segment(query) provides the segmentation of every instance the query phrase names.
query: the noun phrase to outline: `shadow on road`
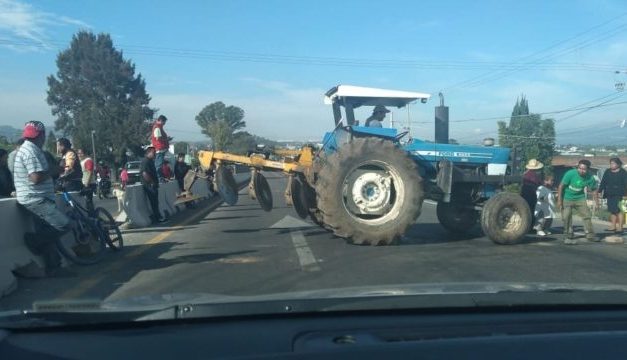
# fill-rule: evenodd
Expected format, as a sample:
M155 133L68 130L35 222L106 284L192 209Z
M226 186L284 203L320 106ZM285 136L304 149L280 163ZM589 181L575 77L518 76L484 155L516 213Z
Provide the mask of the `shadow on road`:
M440 224L434 223L419 223L410 227L403 238L399 243L399 245L414 245L427 244L444 243L470 240L483 237L481 230L477 227L474 227L465 233L461 234L452 233L443 228Z
M209 263L231 258L237 259L243 255L257 252L257 250L244 250L221 253L217 252L198 253L198 249L188 248L177 249L176 246L189 244L177 242L165 242L149 245L134 245L125 247L121 253L110 253L101 263L91 266L76 266L72 268L78 276L68 278L20 279L19 287L23 291L18 291L3 298L0 302L0 310L29 308L34 301L42 301L60 299L105 299L143 272L164 269L179 265ZM176 254L184 251L196 253L176 256ZM146 285L139 282L140 287Z
M251 215L249 216L230 216L216 217L212 217L206 218L200 221L200 223L207 222L209 222L217 220L230 220L248 218L256 218L260 216L255 215Z
M198 226L175 226L173 227L169 227L165 228L161 227L157 228L156 227L150 228L132 229L122 230L122 235L126 234L149 233L161 233L167 231L178 231L182 230L193 229L197 227Z

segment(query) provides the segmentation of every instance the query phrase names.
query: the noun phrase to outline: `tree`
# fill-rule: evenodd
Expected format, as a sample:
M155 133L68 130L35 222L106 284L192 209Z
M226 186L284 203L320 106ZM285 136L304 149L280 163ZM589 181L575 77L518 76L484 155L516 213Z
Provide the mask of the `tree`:
M149 121L152 117L154 110L149 107L150 98L145 88L145 82L141 74L135 75L135 65L129 60L125 60L122 53L114 47L110 35L106 34L95 35L91 32L81 31L74 35L69 48L58 54L56 62L58 69L57 73L48 77L48 91L47 102L52 107L51 112L56 118L54 128L65 136L71 137L76 147L91 148L91 131L95 129L97 158L107 161L121 162L122 153L127 149L136 148L147 142L150 126Z
M205 106L195 118L197 123L202 129L202 133L210 137L216 150L224 150L231 142L235 133L239 130L244 128L247 124L243 120L245 114L243 109L236 106L226 106L223 102L219 101Z
M178 142L174 144L174 153L177 154L182 153L186 154L188 153L189 145L187 142Z
M57 150L56 143L57 139L54 132L51 129L48 134L44 148L45 148L45 150L53 154L57 154Z
M7 138L8 137L0 135L0 149L4 149L8 151L8 152L12 151L14 147Z
M220 120L209 124L207 128L207 133L210 134L213 144L213 149L216 151L222 151L226 150L228 145L231 144L233 137L233 131L227 122L222 120Z
M256 137L245 131L234 134L232 142L229 147L229 151L238 154L246 154L249 150L253 150L257 147L257 142Z
M524 165L529 160L534 158L545 164L547 171L551 171L550 165L554 153L555 145L555 132L553 119L542 119L540 115L531 113L530 114L527 99L523 96L517 100L512 112L512 115L508 125L503 121L498 122L499 143L501 146L511 148L520 159L520 164Z

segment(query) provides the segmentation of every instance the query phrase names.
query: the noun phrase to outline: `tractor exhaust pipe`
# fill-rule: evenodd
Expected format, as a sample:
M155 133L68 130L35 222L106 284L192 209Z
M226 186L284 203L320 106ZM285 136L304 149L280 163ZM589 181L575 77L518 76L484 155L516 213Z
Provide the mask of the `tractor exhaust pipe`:
M440 106L435 106L435 143L449 144L449 108L444 105L444 96L440 91L439 95L440 101Z

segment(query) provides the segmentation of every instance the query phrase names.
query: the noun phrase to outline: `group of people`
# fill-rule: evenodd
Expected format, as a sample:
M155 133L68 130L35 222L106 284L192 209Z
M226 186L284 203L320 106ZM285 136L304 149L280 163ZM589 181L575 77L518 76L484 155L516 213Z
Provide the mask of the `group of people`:
M55 190L72 191L79 191L87 187L93 189L97 177L110 176L110 171L103 166L97 166L87 152L83 149L74 150L69 139L61 138L57 140L57 154L62 158L58 161L55 156L43 149L46 139L46 130L44 124L38 121L30 121L25 124L21 137L12 153L0 148L0 197L15 197L19 207L34 218L35 232L27 232L24 236L25 245L33 253L43 257L45 264L44 272L30 271L27 277L62 276L73 275L72 271L61 267L61 258L56 246L59 237L70 230L73 224L63 211L56 206ZM159 222L165 221L160 215L158 204L158 192L159 182L172 175L156 170L161 169L170 139L162 128L168 118L160 116L155 123L151 134L152 146L147 147L141 169L141 181L145 192L151 204L153 221ZM175 174L181 189L183 188L183 179L189 168L184 163L184 155L179 154ZM84 191L87 198L87 206L90 207L92 191Z
M559 209L562 216L564 231L564 243L568 245L578 244L574 234L572 223L573 215L577 215L583 220L586 239L590 241L601 241L595 233L592 223L592 215L587 200L587 195L591 193L595 209L600 207L599 193L606 199L608 211L610 215L610 227L606 230L619 235L623 232L624 214L625 209L620 206L627 194L627 173L622 166L622 162L619 158L615 157L609 160L609 168L603 175L600 184L590 172L591 162L586 159L579 160L577 167L566 172L563 176L558 187L555 199L552 192L553 184L553 176L542 177L543 164L535 159L529 160L524 174L521 195L527 202L533 214L533 228L541 237L550 234L548 227L549 219L555 218L555 208Z

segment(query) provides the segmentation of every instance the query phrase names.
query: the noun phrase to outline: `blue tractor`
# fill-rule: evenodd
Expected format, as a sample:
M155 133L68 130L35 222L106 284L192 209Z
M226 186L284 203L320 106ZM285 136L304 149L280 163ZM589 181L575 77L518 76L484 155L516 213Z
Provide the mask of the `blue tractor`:
M385 111L387 107L401 108L418 101L426 104L430 94L340 85L329 90L325 95L325 103L332 106L335 124L335 129L324 136L321 150L316 158L311 176L301 181L304 191L309 214L315 222L356 244L371 245L383 245L392 243L401 237L420 215L425 198L437 202L437 216L443 227L454 233L464 233L479 221L483 232L497 244L513 244L521 241L531 227L531 212L526 202L519 194L503 191L504 185L521 182L520 176L511 175L510 150L494 146L488 141L482 146L448 144L448 110L443 103L436 110L436 142L409 139L406 132L399 132L393 128L383 128L375 115L360 123L355 117L354 108L369 107ZM443 115L444 119L438 119L438 111Z

